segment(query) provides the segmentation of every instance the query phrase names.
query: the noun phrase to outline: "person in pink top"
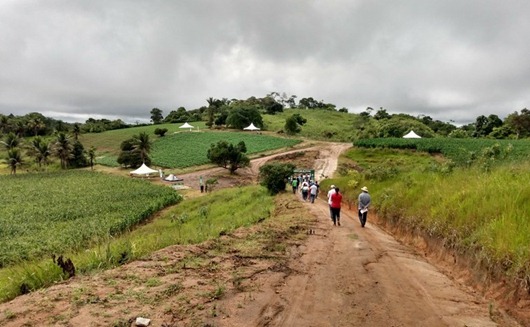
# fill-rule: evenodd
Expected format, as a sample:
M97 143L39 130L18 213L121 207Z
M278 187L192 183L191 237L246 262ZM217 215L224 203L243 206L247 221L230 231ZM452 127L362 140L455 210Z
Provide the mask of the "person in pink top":
M330 197L330 203L331 217L334 225L336 225L340 226L340 214L342 198L342 194L338 191L340 191L338 187L335 187L335 191Z

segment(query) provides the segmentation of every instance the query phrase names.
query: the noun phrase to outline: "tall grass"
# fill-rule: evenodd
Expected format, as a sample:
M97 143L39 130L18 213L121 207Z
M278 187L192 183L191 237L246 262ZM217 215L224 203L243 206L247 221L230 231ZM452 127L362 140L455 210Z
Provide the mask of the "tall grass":
M65 253L65 256L72 259L78 273L86 273L96 270L110 268L144 256L156 250L175 244L195 244L231 231L239 227L249 225L269 217L274 207L273 199L264 188L257 185L233 189L220 190L202 197L188 200L183 203L162 212L159 217L129 233L118 237L109 237L102 239L100 245L80 252ZM44 287L65 278L63 272L49 259L43 259L13 266L0 270L0 301L6 301L22 293Z
M391 174L379 179L370 174L372 167L378 165L373 158L379 158L379 163L389 163L384 150L377 150L368 156L365 152L353 149L348 155L351 159L358 155L359 162L369 163L358 179L370 189L374 206L377 210L379 217L389 222L411 230L422 230L433 236L444 240L445 246L473 255L476 260L492 271L501 272L515 282L519 282L526 287L530 287L530 187L530 173L530 163L524 162L500 164L489 170L484 170L481 166L445 170L443 164L428 163L419 157L415 165L403 155L402 165ZM349 176L344 176L326 182L340 185L348 183Z

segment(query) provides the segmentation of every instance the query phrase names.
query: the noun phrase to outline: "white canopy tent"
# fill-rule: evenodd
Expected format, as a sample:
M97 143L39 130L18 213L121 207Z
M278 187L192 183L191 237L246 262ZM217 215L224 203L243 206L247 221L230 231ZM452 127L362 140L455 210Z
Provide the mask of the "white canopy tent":
M174 182L183 181L183 179L181 178L179 178L173 174L171 174L164 178L165 181Z
M139 168L135 170L130 172L130 174L137 175L148 175L152 173L160 173L158 172L160 171L149 168L144 162Z
M185 123L178 128L185 129L189 129L190 131L195 127L191 125L186 122L187 123Z
M403 136L403 138L421 138L421 136L417 135L412 129L410 132Z
M254 131L258 131L261 129L253 125L255 124L251 123L250 125L242 129L244 129L245 130Z

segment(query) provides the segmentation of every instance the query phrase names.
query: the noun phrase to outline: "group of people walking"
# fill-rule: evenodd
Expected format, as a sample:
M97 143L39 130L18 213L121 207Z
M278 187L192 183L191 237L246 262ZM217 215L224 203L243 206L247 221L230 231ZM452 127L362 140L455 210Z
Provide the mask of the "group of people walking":
M317 181L310 180L308 175L299 175L301 176L291 178L291 183L293 194L297 194L299 185L303 201L309 201L313 204L315 199L318 195L319 189L319 185Z
M300 187L300 192L304 201L309 201L313 203L318 195L320 187L317 181L310 180L309 175L301 175L299 176L293 176L290 180L293 194L296 194ZM340 215L343 196L339 188L332 184L327 194L327 198L330 210L330 217L334 226L340 226ZM364 228L367 220L368 210L371 203L371 197L366 186L361 188L361 192L357 198L357 203L358 215L361 226Z
M333 226L340 226L340 215L342 200L343 197L341 193L339 188L332 184L330 188L327 195L330 212L330 217L333 222ZM361 192L358 197L358 217L362 227L364 228L367 220L368 209L371 203L371 198L368 191L368 188L365 186L361 188Z

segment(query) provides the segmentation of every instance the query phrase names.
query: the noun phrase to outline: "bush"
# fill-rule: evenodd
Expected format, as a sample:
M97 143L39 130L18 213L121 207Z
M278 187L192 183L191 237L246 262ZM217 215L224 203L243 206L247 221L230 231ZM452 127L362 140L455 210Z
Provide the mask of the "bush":
M159 136L161 137L165 136L166 132L167 134L168 129L166 128L157 128L154 130L154 134Z
M265 186L268 190L273 195L285 190L288 177L293 175L295 167L293 164L287 163L270 163L272 164L267 164L260 167L260 172L259 176L261 183L261 185Z

